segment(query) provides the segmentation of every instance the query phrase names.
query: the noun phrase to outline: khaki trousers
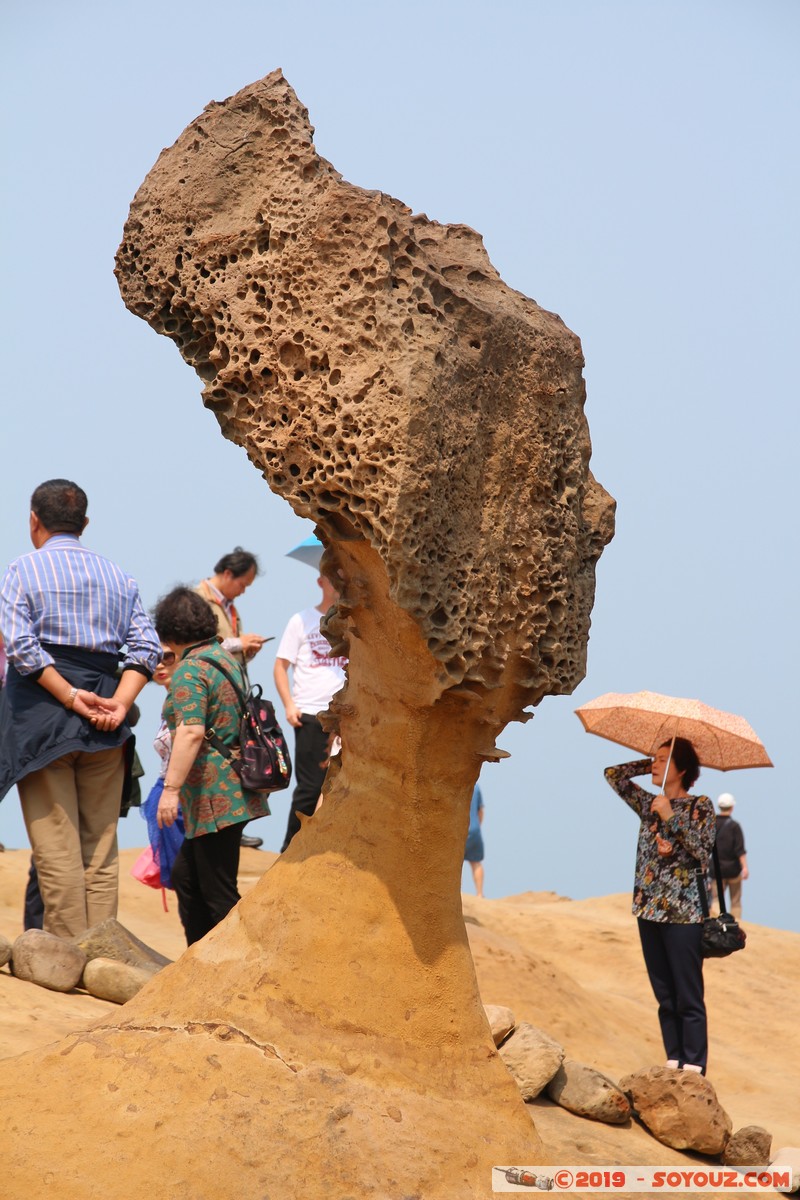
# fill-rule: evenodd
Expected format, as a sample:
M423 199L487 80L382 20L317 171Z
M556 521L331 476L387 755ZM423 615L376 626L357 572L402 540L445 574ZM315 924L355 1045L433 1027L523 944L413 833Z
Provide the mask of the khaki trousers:
M26 776L17 785L45 908L44 930L64 938L80 935L94 925L117 914L118 894L118 856L116 832L124 777L123 749L119 747L95 752L73 752Z
M727 910L738 922L742 918L742 879L741 875L735 878L722 880L724 891L729 893L730 898ZM719 903L716 894L716 887L714 887L714 902L710 911L712 916L719 916Z

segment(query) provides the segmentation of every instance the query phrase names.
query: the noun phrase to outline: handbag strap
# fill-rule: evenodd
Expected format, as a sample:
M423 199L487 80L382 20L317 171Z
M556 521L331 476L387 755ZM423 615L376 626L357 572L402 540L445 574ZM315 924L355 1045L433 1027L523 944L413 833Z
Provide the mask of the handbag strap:
M720 864L717 849L715 844L712 850L712 857L720 914L730 915L725 912L724 889L721 874ZM695 870L695 874L703 917L708 919L709 913L706 885L706 875L702 867L698 866Z
M720 914L725 913L724 887L722 880L720 864L715 840L712 850L712 857ZM702 912L704 919L708 918L709 912L706 885L705 880L706 874L701 866L697 866L695 872ZM697 800L694 796L689 811L690 819L692 818Z

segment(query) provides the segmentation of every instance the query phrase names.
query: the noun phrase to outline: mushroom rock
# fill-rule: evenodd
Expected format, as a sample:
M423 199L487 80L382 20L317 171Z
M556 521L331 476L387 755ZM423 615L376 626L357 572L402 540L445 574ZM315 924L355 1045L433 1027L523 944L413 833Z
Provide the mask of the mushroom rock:
M546 1157L515 1084L495 1048L479 995L461 911L460 879L471 791L482 763L503 757L495 737L545 696L571 692L583 676L596 562L613 529L613 502L591 476L580 343L560 320L502 282L473 229L430 221L389 196L350 185L316 151L307 112L279 71L205 110L159 158L132 202L116 264L124 304L173 341L203 380L203 400L223 429L299 515L313 519L326 549L322 566L341 593L325 624L334 651L349 655L348 681L324 719L342 737L343 751L325 783L325 803L231 915L117 1012L59 1044L0 1066L3 1127L15 1126L7 1168L32 1197L56 1177L61 1199L82 1196L86 1176L111 1200L160 1180L169 1195L218 1196L220 1177L245 1200L268 1195L477 1197L490 1196L492 1165L540 1162Z

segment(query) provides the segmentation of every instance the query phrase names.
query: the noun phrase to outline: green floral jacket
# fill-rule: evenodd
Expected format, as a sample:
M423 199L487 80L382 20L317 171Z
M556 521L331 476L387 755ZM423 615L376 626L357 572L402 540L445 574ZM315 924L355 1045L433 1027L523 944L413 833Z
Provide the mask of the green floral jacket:
M219 670L201 660L200 656L219 660L234 678L240 679L242 693L247 691L241 667L216 641L203 642L186 650L175 670L163 714L172 736L179 724L202 724L206 729L213 728L223 744L234 746L238 743L241 710L234 688ZM266 795L243 791L237 774L228 761L204 740L179 795L187 839L216 832L229 826L270 814Z

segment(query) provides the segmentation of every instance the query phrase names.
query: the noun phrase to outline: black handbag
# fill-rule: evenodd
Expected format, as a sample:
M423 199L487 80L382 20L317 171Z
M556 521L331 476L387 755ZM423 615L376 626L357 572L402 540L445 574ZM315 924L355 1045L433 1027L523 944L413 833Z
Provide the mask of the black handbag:
M720 912L718 917L710 917L704 874L701 868L697 868L695 873L704 917L701 945L701 953L704 958L716 958L725 957L745 947L746 934L733 916L725 911L724 891L719 860L715 844L712 854Z

